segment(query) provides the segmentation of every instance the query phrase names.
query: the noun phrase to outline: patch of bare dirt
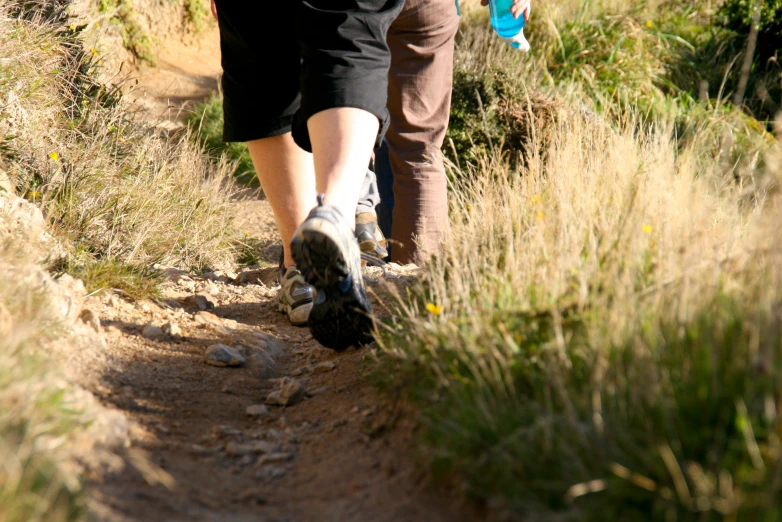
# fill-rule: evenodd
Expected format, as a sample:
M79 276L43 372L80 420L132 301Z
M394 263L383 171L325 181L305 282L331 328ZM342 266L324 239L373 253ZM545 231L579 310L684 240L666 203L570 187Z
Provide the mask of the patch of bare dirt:
M353 349L341 355L321 347L311 337L307 329L295 328L276 309L277 272L274 267L239 273L195 275L169 269L162 299L132 304L115 295L90 296L87 305L98 319L106 343L105 354L84 360L83 384L106 405L126 414L129 464L92 471L90 506L94 519L108 522L153 521L429 521L478 520L477 516L461 502L432 490L410 457L415 425L408 410L392 397L382 396L364 379L366 350ZM212 35L201 41L201 47L168 48L157 69L141 72L136 93L145 93L152 120L162 114L174 125L184 103L207 96L219 71L218 41ZM269 204L250 192L237 199L238 228L272 245L278 241ZM413 267L392 267L386 275L376 267L366 269L367 280L377 286L385 276L402 284L415 273ZM237 366L215 366L206 360L209 350L220 352L219 360ZM276 251L271 247L267 261L274 265Z
M161 45L161 52L154 67L145 66L131 75L132 80L128 84L131 88L128 93L139 109L141 116L167 130L177 130L182 128L187 115L194 102L204 101L218 88L221 74L219 32L215 24L210 24L206 29L186 42L179 38L171 38Z

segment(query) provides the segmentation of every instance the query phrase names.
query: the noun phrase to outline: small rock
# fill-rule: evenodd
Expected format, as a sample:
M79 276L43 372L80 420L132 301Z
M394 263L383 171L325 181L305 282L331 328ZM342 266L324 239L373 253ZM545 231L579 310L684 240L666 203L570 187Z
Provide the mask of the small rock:
M223 335L229 336L233 334L233 330L227 327L223 323L225 322L218 317L211 313L203 311L197 313L194 318L197 323L211 327L215 331Z
M280 440L285 438L284 434L278 430L274 429L270 429L266 434L266 437L273 440Z
M276 406L281 406L281 394L280 390L276 390L271 392L267 395L266 404Z
M187 450L192 453L198 455L207 455L213 453L213 450L197 444L192 444L187 446Z
M165 339L165 334L162 328L150 324L144 327L142 331L142 337L150 340L159 341Z
M102 329L101 324L99 318L95 312L88 308L82 310L80 315L80 319L86 324L91 327L97 332L100 333Z
M183 288L183 289L191 292L196 290L196 284L193 280L189 279L183 279L177 282L177 283L179 287Z
M252 417L263 417L269 414L268 408L264 405L260 404L255 404L257 405L252 405L247 407L245 411L246 415Z
M300 376L304 373L302 368L298 368L291 372L291 376L298 377L296 376Z
M190 296L185 299L185 304L196 307L203 311L208 310L214 309L216 301L212 296L204 292Z
M293 453L287 452L278 452L274 453L270 453L262 456L259 461L260 465L263 465L269 463L275 463L291 461L294 457Z
M323 386L311 391L308 391L307 394L310 397L314 397L330 390L330 386Z
M226 446L225 451L227 455L235 457L238 456L250 455L255 453L254 447L246 444L241 444L233 442L229 442Z
M321 373L325 373L333 371L336 367L336 364L332 361L325 361L318 364L313 367L313 373L317 374Z
M214 272L210 271L206 271L196 277L202 280L207 281L215 281L219 280L219 275Z
M269 393L266 400L266 404L281 406L292 406L299 403L306 397L306 389L298 380L285 377L281 380L280 389Z
M222 322L220 318L213 314L205 311L202 311L195 314L194 319L197 323L202 324L206 324L218 326L222 326Z
M212 429L217 435L226 436L238 436L243 435L241 431L229 425L220 425Z
M281 478L286 475L288 470L284 468L271 466L266 466L256 472L255 477L258 480L273 480Z
M164 276L170 280L174 282L179 282L183 280L190 280L189 274L182 270L176 268L158 264L153 265L153 269L159 272Z
M284 406L292 406L302 401L306 395L306 389L297 379L285 379L282 384L280 391L280 398Z
M178 324L173 322L169 322L164 325L162 329L163 329L164 333L171 337L176 338L182 337L182 331Z
M230 282L234 280L237 276L235 272L228 270L219 270L219 269L214 272L216 276L219 276L220 280L226 282Z
M255 455L245 455L238 461L238 465L241 467L246 467L256 462L257 459L256 459Z
M208 364L221 367L235 367L244 365L246 363L246 359L238 352L229 346L222 344L216 344L207 348L204 357L204 361Z
M276 453L280 451L280 446L266 441L257 441L251 445L255 453L260 454L269 454Z

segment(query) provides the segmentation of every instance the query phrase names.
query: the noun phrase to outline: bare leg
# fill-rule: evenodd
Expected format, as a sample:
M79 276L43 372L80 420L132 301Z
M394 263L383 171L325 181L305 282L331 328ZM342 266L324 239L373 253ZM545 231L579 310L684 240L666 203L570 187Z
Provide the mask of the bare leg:
M362 184L379 129L379 122L376 116L364 110L353 108L334 108L317 113L308 120L308 127L313 150L318 193L325 193L325 202L339 210L351 228L355 228L355 210L361 192Z
M315 174L312 155L304 151L294 143L290 133L279 136L252 141L247 144L262 187L273 210L285 252L284 262L286 267L293 265L294 261L291 255L290 241L296 228L305 220L309 212L316 203L316 195Z

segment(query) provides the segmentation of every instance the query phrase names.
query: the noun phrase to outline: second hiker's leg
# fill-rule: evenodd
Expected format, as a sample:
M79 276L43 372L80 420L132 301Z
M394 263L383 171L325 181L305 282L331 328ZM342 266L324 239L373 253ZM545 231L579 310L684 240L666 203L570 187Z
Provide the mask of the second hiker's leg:
M404 10L387 34L392 56L388 104L391 115L391 125L386 137L394 180L393 238L395 242L392 252L392 260L399 263L420 262L429 255L436 254L448 228L447 180L441 152L449 118L453 73L454 41L459 21L454 0L407 0Z

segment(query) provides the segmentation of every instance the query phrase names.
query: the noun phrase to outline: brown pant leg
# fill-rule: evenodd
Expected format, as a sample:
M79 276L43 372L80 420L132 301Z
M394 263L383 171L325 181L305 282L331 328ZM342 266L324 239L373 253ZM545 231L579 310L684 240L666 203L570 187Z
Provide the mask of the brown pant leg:
M448 124L451 99L455 34L459 23L454 0L407 0L405 8L389 30L388 41L392 58L389 82L389 95L390 127L386 138L389 148L394 181L393 239L403 245L393 244L393 261L401 263L419 261L426 256L437 252L441 238L448 228L447 184L441 151Z

